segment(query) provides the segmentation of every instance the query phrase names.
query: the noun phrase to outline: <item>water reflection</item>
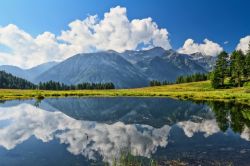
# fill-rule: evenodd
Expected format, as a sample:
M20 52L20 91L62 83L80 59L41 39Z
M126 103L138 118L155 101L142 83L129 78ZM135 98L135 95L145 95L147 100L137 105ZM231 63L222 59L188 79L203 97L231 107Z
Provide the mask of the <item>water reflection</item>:
M226 131L229 127L230 128L235 132L241 133L246 127L249 128L250 126L250 108L246 106L239 104L232 103L212 102L213 103L208 103L211 107L214 113L219 126L222 131Z
M183 101L165 98L124 98L85 98L81 99L77 98L53 99L45 99L40 105L40 107L46 110L51 110L52 106L54 110L58 110L75 119L81 120L85 120L102 122L110 124L116 122L120 121L126 124L130 124L134 123L139 124L146 124L158 128L166 124L172 125L178 122L193 119L197 117L207 119L213 118L213 114L208 106L201 104L196 104L192 102L188 101Z
M182 128L184 132L187 137L192 137L195 133L199 132L204 133L204 136L207 137L214 134L219 132L220 130L215 119L211 120L204 120L199 123L194 122L190 121L179 122L177 125L181 128Z
M182 138L181 142L185 144L180 151L184 151L191 147L186 138L191 139L197 144L212 136L215 135L217 140L229 139L229 137L238 137L242 140L237 142L241 147L250 149L250 145L242 141L250 141L250 112L248 107L231 103L214 102L197 104L187 101L181 101L169 99L112 98L87 98L83 99L71 98L65 99L47 99L36 104L34 100L20 101L12 101L6 102L0 105L0 145L10 151L34 137L42 142L47 143L57 139L62 145L66 145L67 151L74 155L81 155L90 160L100 160L100 155L103 161L111 163L114 157L118 157L120 152L125 149L129 151L136 156L150 157L157 154L158 156L162 155L159 149L164 149L164 155L168 154L167 150L173 148L178 151L177 145L179 137ZM179 133L178 138L173 136L178 133L178 127L187 136L184 140ZM195 135L203 134L202 141L194 139ZM202 151L207 151L206 147L202 147ZM217 150L217 144L213 150ZM220 137L215 134L221 134Z
M27 140L32 136L34 136L38 139L47 142L56 138L60 140L60 143L66 144L68 145L67 150L75 155L81 154L90 159L96 159L95 155L97 153L103 157L104 161L111 162L114 157L119 152L125 148L129 149L133 155L138 155L148 157L156 151L157 147L165 147L167 144L167 137L170 130L170 126L165 125L158 129L147 125L140 125L134 124L126 125L120 121L113 124L107 124L88 121L84 121L76 120L60 112L49 112L33 106L29 104L21 104L13 107L1 108L0 115L0 122L8 121L7 125L0 128L0 145L9 150L13 149L19 144Z

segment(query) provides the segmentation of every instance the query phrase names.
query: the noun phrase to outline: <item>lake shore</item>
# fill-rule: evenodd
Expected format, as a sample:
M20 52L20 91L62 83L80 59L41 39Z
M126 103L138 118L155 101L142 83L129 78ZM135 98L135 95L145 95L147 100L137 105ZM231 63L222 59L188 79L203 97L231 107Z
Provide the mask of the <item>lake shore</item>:
M250 105L250 87L243 87L227 89L213 89L211 86L209 81L204 81L200 82L197 82L180 84L161 86L150 87L130 89L101 90L73 90L61 91L39 90L27 90L5 89L0 89L0 100L30 99L33 98L42 99L44 98L61 97L77 96L82 97L114 97L125 96L130 97L128 96L139 97L167 97L180 99L191 100L210 101L208 100L221 101L226 101L224 102L233 101L240 103Z

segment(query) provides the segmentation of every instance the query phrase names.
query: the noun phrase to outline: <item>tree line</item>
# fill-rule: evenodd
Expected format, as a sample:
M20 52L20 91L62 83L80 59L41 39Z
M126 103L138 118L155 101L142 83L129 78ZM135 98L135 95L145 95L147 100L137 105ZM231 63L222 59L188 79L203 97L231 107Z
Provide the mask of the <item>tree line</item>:
M164 85L179 84L184 83L195 82L208 80L210 76L209 75L208 73L196 73L194 74L182 76L178 76L174 82L164 81L161 82L161 81L154 80L150 81L150 86L159 86Z
M49 82L40 82L38 85L38 89L43 90L81 90L88 89L86 90L99 89L115 89L115 85L111 82L107 83L82 83L75 85L67 85L63 83L51 81L47 81Z
M217 58L216 64L212 73L212 77L211 81L212 87L217 88L224 88L228 86L236 87L240 87L243 86L244 82L248 82L250 79L250 43L249 46L249 50L245 53L240 50L237 50L233 51L231 55L224 51L219 54ZM228 79L228 83L224 83L227 82L224 80Z
M151 80L150 82L150 86L155 86L168 85L172 84L172 82L166 81L161 81L163 82L156 80Z
M205 81L209 79L209 74L207 73L196 73L191 75L181 76L177 77L175 84L176 82L176 84L185 83L194 82Z
M51 90L79 90L90 89L88 90L95 89L115 89L115 85L111 82L105 83L88 83L86 82L75 85L67 85L63 83L51 81L45 82L41 82L37 85L30 82L24 79L14 76L11 74L7 73L4 71L0 71L0 88L3 89L32 89Z

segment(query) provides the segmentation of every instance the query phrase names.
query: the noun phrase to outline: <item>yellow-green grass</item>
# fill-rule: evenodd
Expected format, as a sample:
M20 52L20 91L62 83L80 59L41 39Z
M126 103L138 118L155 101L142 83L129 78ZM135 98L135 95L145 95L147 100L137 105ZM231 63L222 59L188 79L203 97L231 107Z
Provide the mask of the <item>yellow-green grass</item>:
M183 99L202 100L207 101L205 100L228 101L235 101L239 103L242 103L250 105L250 86L246 86L237 88L225 89L213 89L209 81L203 81L201 82L197 82L180 84L172 85L161 86L140 88L130 89L103 90L76 90L60 91L38 90L24 90L2 89L0 91L0 100L24 99L33 98L61 97L76 96L108 96L112 97L117 96L153 97L167 97Z

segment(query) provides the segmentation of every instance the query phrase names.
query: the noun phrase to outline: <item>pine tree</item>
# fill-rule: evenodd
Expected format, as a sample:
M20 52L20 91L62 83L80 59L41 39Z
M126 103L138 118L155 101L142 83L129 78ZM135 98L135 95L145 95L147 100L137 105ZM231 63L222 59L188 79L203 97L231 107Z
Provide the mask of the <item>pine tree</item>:
M228 54L224 51L222 52L218 55L218 57L213 74L212 81L212 86L215 88L223 87L224 85L225 78L228 76Z
M230 78L231 83L232 83L236 86L242 86L242 82L245 71L245 57L242 51L240 50L238 50L233 52L230 58L230 66L231 80Z
M221 78L220 80L221 74L220 76L219 70L215 70L212 72L212 76L211 83L212 87L216 89L221 87L221 83L220 85L221 81Z

